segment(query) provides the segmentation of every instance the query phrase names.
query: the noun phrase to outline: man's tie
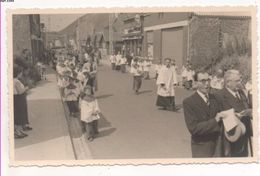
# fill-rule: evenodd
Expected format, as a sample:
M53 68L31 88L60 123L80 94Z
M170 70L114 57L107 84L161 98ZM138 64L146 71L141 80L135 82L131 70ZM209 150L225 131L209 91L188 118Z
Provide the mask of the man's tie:
M236 97L239 102L241 100L240 96L238 92L236 92Z
M208 94L205 94L206 102L206 103L209 107L210 101L209 103L209 98Z

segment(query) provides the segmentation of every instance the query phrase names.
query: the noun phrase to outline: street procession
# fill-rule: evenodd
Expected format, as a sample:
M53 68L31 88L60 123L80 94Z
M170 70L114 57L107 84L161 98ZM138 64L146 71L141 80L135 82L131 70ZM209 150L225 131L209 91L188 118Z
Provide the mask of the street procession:
M251 17L229 13L222 14L191 12L168 12L166 13L134 13L100 14L65 14L69 17L74 15L74 20L67 24L61 15L58 21L58 14L48 15L17 15L13 17L13 39L14 43L13 64L13 127L15 159L20 160L77 159L119 159L192 158L241 157L255 157L254 125L253 98L251 27ZM20 34L21 28L31 31L30 37ZM60 28L56 30L52 29L55 23L60 23ZM28 24L24 22L26 18L30 19Z

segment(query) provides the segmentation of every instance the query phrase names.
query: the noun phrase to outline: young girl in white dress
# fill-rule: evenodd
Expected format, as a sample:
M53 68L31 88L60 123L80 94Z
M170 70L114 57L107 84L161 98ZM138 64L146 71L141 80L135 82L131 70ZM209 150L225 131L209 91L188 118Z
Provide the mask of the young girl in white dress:
M81 113L81 120L84 124L87 132L89 142L90 141L92 141L98 133L98 120L100 117L99 115L100 111L98 103L96 99L92 94L92 87L87 85L84 89L83 93L81 97L80 103Z

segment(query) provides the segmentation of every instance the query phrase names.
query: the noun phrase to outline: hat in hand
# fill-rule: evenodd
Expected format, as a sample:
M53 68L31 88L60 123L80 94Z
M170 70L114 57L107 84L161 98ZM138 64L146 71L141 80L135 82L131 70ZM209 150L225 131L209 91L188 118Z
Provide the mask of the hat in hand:
M237 122L237 126L234 127L234 128L227 132L226 130L225 132L225 136L229 142L233 142L231 143L235 142L242 136L246 133L246 129L244 124L238 119Z

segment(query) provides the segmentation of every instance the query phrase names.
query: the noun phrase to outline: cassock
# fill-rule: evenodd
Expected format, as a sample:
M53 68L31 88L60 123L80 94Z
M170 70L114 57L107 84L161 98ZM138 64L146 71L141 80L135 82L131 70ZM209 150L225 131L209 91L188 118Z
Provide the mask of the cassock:
M156 105L167 108L165 107L175 107L175 102L174 97L175 99L175 94L174 85L177 84L177 78L176 71L174 71L170 66L169 68L164 65L164 67L163 65L159 71L158 76L158 78L156 84L158 85L158 89L157 93L158 95Z

